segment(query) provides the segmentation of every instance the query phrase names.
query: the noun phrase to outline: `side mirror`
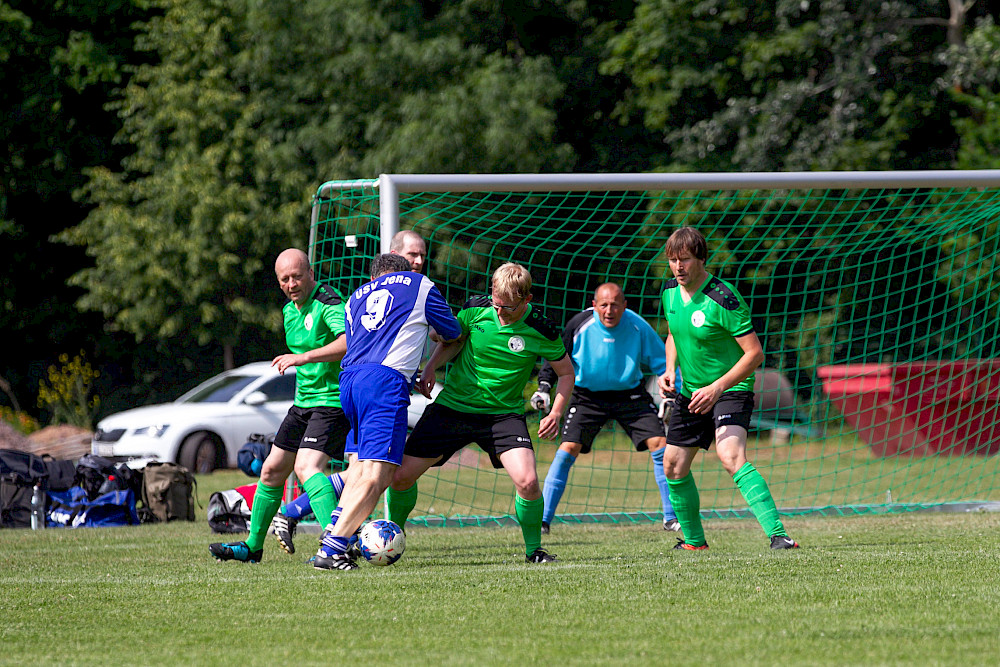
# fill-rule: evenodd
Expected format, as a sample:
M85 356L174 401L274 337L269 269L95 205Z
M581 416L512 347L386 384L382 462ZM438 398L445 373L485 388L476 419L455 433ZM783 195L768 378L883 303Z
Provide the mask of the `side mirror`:
M268 401L265 393L261 391L254 391L248 395L244 400L244 404L255 407L261 405Z

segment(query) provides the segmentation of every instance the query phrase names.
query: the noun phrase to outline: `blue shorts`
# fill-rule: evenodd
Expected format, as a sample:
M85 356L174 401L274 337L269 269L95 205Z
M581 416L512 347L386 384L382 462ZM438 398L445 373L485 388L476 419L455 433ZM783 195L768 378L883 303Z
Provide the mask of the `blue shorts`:
M407 411L410 401L410 382L399 372L381 365L359 365L342 370L340 377L341 402L351 428L345 450L347 454L356 453L359 460L383 461L399 465L402 460L407 432Z

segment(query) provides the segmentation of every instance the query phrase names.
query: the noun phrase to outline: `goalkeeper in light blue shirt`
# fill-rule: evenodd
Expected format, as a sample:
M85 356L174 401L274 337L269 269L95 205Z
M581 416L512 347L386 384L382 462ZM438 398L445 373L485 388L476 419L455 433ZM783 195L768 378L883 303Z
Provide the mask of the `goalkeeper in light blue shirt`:
M628 308L620 285L606 282L597 288L590 308L574 316L567 324L562 337L576 372L573 396L564 421L560 444L543 485L544 506L542 532L549 533L556 509L565 489L570 470L579 455L589 453L598 433L609 419L615 419L630 437L637 451L648 450L653 460L654 476L661 498L664 530L679 531L679 524L670 502L669 491L663 467L663 456L666 443L664 425L657 408L645 387L644 376L665 373L665 357L663 341L643 318ZM545 363L538 376L538 390L530 399L535 409L548 410L554 371Z

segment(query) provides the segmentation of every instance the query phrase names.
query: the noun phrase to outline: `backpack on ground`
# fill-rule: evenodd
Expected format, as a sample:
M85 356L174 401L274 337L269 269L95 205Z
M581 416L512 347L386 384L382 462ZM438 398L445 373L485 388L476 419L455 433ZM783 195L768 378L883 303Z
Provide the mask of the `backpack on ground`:
M100 496L113 491L131 490L136 498L140 497L142 489L142 473L131 468L124 462L116 463L106 458L91 454L81 457L77 463L74 482L73 486L80 486L87 494L88 499L93 500Z
M79 486L86 492L88 499L92 500L108 491L121 489L115 484L109 484L109 478L114 477L115 465L110 459L92 454L87 454L80 458L76 466L74 486Z
M249 504L243 494L234 489L215 492L210 496L207 507L207 518L211 530L216 533L233 533L248 532L251 513Z
M31 526L31 501L34 488L37 484L44 491L47 487L48 474L42 459L34 454L18 450L0 449L0 528L27 528ZM44 510L44 494L42 500Z
M103 489L104 493L111 490L128 490L132 491L134 496L137 501L141 499L144 471L134 469L127 465L127 463L122 462L115 465L114 470L112 484L107 489Z
M178 520L195 521L195 515L193 494L196 481L189 469L175 463L154 461L147 464L143 470L142 499L143 507L139 517L143 522L152 521L169 521Z
M249 435L247 441L239 450L237 456L237 467L250 477L259 477L262 466L270 451L274 438L273 434L269 435L254 433Z

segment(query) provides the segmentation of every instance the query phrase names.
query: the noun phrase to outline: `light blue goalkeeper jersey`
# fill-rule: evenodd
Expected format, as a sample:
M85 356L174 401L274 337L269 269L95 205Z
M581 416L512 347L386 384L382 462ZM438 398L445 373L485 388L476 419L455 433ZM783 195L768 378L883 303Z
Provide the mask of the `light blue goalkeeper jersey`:
M592 391L628 390L637 386L647 374L661 375L665 371L665 353L663 341L646 321L632 310L626 309L616 327L609 329L602 324L593 309L589 308L570 319L562 335L563 341L573 363L575 371L575 385ZM539 373L539 384L545 384L551 387L555 379L555 372L546 364Z

